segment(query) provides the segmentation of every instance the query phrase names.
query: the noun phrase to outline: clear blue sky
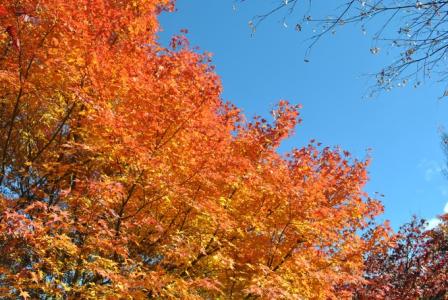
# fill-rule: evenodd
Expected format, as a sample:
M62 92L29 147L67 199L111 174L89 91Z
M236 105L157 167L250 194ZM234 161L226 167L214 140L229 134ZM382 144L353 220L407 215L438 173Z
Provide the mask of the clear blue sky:
M177 11L170 14L162 14L161 19L163 31L160 35L161 42L166 45L170 37L186 27L189 31L188 37L192 46L199 46L201 51L211 52L217 73L221 76L224 88L223 99L231 101L241 108L247 116L266 115L280 98L303 104L302 114L303 122L296 130L296 134L282 145L281 151L307 144L310 139L315 139L329 146L339 146L361 159L367 156L367 149L371 148L372 163L369 169L370 181L366 189L372 196L377 192L384 195L383 202L386 208L385 218L390 219L395 228L410 218L413 214L430 219L442 213L448 200L448 179L442 172L446 159L440 146L440 128L448 128L448 98L438 99L444 89L431 81L419 88L403 88L380 94L376 99L368 99L364 97L369 86L365 74L374 72L394 57L385 53L374 57L370 52L372 43L368 36L364 36L358 27L347 27L321 41L313 50L308 64L304 62L306 32L297 33L292 26L284 28L281 16L273 17L261 25L253 38L247 22L263 9L256 4L238 5L235 12L232 0L209 1L191 0L177 0Z

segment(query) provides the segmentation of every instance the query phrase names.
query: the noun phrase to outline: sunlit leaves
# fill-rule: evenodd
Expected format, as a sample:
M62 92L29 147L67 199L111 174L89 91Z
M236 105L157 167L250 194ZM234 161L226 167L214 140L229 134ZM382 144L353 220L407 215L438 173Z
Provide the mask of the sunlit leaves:
M259 117L247 121L237 108L221 101L221 84L210 63L210 55L193 52L184 36L174 36L168 49L156 43L158 12L173 9L171 1L28 1L9 1L0 12L1 25L6 33L2 35L0 45L4 50L0 62L0 121L1 155L0 248L5 255L0 258L0 297L97 299L102 298L175 298L180 299L221 298L340 298L350 294L350 287L362 281L362 257L372 244L381 242L386 230L369 240L358 236L382 210L381 205L363 192L367 163L351 159L348 153L314 144L280 155L277 151L282 141L293 134L295 126L300 123L299 107L283 100L272 111L272 122Z

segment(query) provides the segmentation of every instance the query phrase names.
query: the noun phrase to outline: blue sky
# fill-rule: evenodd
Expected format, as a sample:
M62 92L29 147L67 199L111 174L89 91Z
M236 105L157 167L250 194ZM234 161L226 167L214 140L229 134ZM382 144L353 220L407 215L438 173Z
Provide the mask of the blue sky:
M448 178L443 173L446 159L440 146L440 133L443 128L448 128L448 98L438 99L443 92L443 87L430 80L417 89L411 87L399 88L370 100L365 97L369 84L365 74L374 72L393 59L393 54L382 53L375 56L370 53L372 43L368 36L363 35L359 27L347 27L324 39L312 50L309 63L304 62L307 32L295 32L293 24L285 28L281 16L274 16L263 23L252 38L247 22L256 14L262 12L263 8L253 2L233 8L232 0L211 1L189 0L177 0L177 12L161 15L162 32L160 36L161 43L166 45L171 35L178 34L183 27L189 30L188 36L191 45L213 54L213 63L223 82L223 99L231 101L241 108L247 116L260 115L266 116L280 98L304 105L301 114L303 122L296 130L296 134L282 145L281 151L307 144L311 138L330 146L340 146L362 160L369 152L373 162L369 168L370 181L365 189L373 196L377 193L385 195L381 198L386 208L383 218L389 219L395 228L408 220L413 214L430 219L442 213L448 200Z

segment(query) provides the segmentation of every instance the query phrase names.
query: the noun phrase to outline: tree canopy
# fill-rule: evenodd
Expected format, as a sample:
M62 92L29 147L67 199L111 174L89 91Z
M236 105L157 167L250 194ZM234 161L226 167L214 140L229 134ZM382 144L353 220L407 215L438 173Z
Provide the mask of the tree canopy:
M366 259L366 284L357 290L357 297L363 299L445 299L448 292L448 236L447 217L444 216L442 224L431 230L427 230L425 221L414 217L411 221L403 225L391 243L380 251L369 253Z
M291 135L300 121L300 106L281 99L274 111L272 123L258 116L248 121L238 108L221 100L221 84L208 55L191 50L184 35L174 36L168 48L157 43L158 14L174 9L170 0L88 0L72 1L50 0L4 0L0 6L0 249L0 298L37 299L349 299L365 284L366 257L382 254L392 239L388 225L375 225L375 217L382 212L382 205L364 192L368 162L352 158L348 152L311 142L307 146L282 155L277 150L282 140Z
M349 287L362 279L364 252L381 239L386 230L378 227L378 236L365 240L358 235L383 208L363 192L367 162L351 159L348 153L312 144L282 156L276 150L282 140L289 136L299 120L299 107L280 100L272 124L261 118L247 121L237 108L220 100L221 85L208 57L190 50L185 37L175 36L167 49L156 42L159 12L174 8L168 0L138 1L92 0L86 1L35 0L7 1L0 7L2 33L0 41L1 153L0 249L3 254L0 260L0 296L26 298L208 298L222 295L228 298L336 298L349 296Z

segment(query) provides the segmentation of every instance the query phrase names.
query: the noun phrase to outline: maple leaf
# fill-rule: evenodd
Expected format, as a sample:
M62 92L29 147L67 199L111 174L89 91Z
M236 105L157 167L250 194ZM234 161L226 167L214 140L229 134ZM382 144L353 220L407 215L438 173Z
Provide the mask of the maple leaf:
M4 6L0 6L0 18L4 17L8 15L8 11Z
M27 299L31 298L30 297L29 293L26 291L22 291L24 290L20 291L19 296L26 300Z

